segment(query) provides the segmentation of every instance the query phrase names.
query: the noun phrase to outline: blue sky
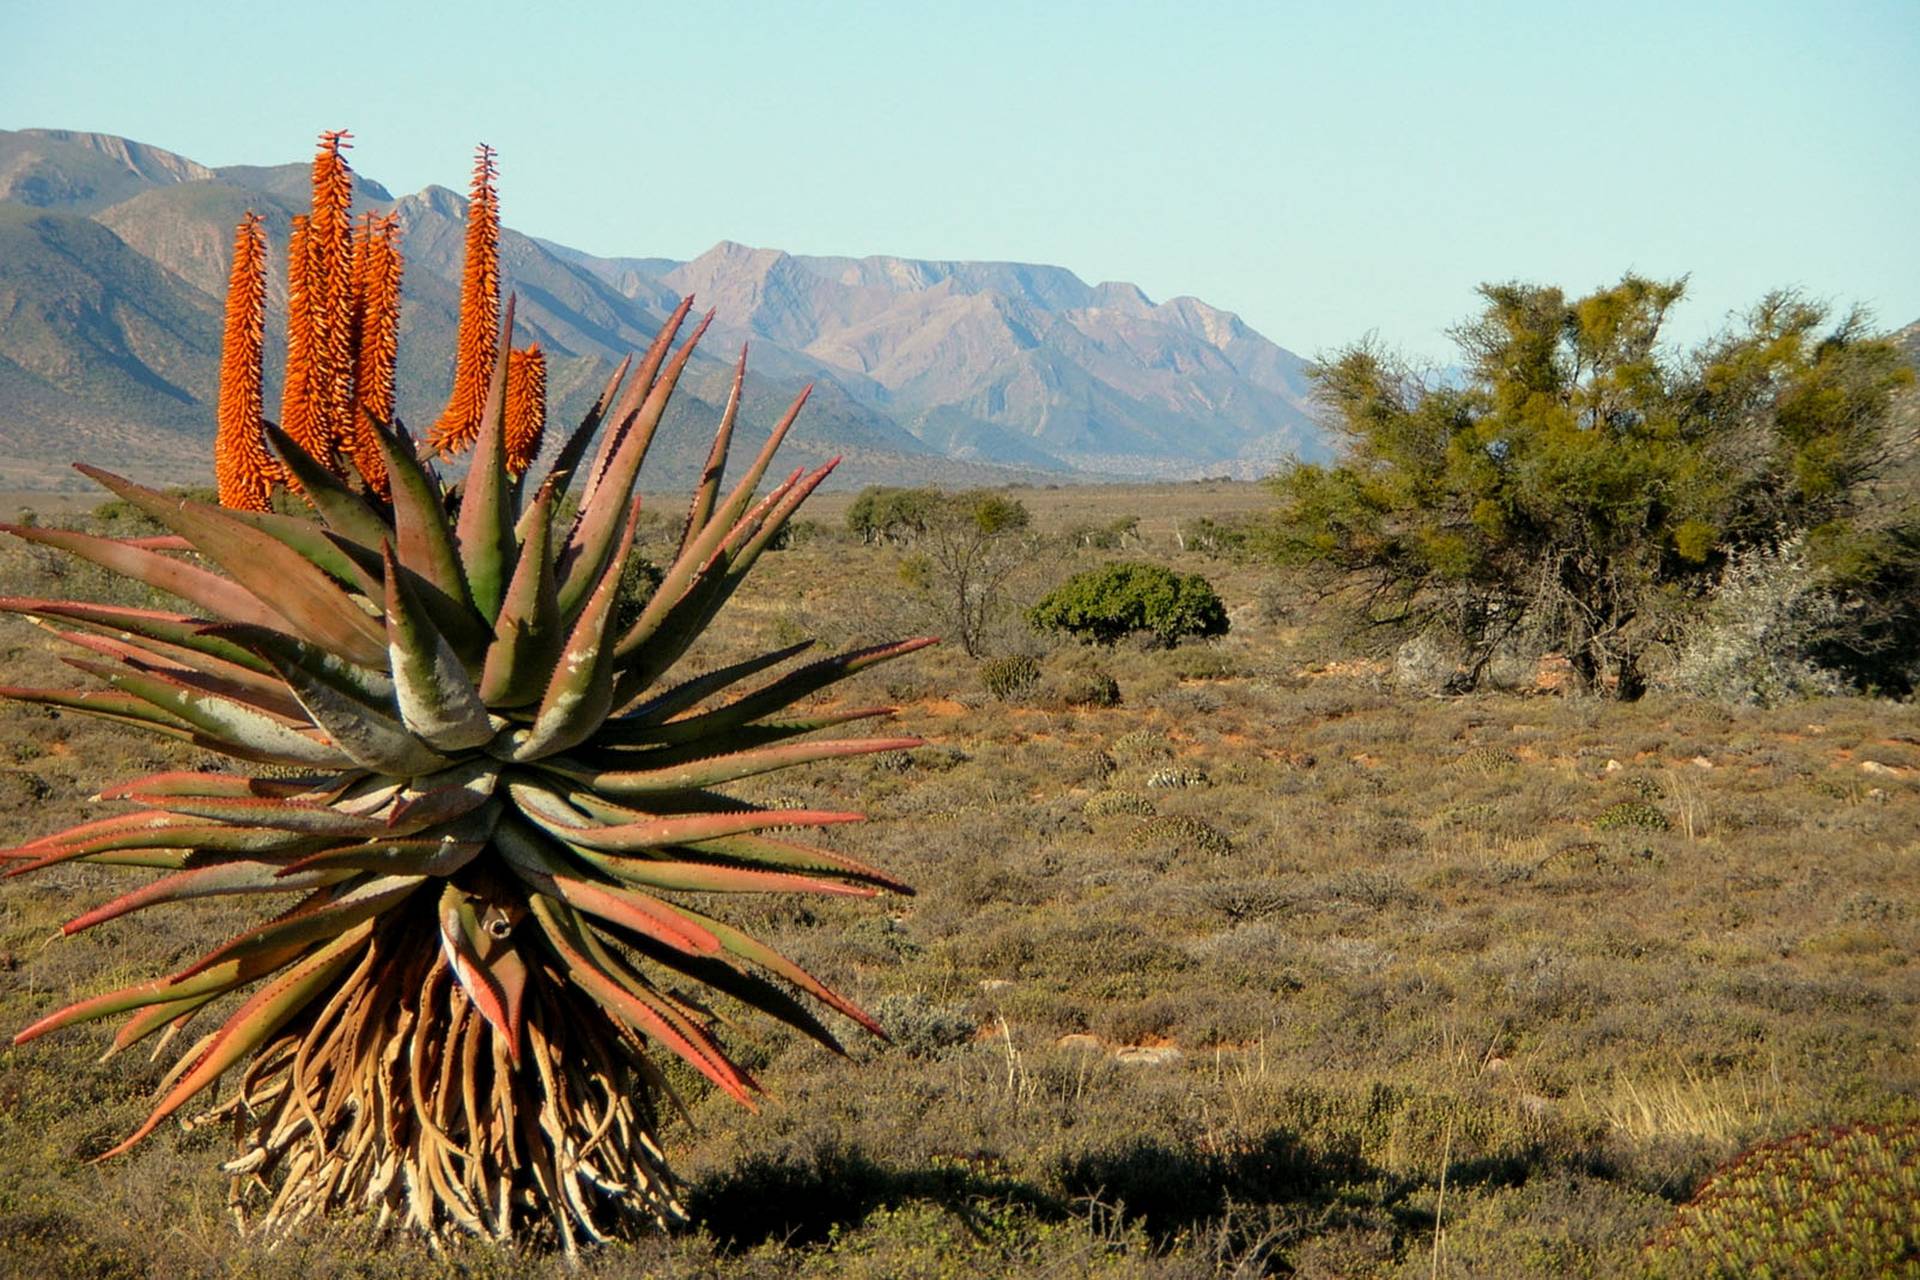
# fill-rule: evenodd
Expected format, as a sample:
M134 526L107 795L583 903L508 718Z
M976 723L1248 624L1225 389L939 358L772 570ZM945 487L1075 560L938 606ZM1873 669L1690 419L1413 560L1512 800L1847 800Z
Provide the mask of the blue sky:
M1627 271L1692 277L1677 336L1698 338L1774 286L1871 306L1888 326L1920 319L1920 2L1846 3L1127 4L673 4L253 5L0 1L0 127L64 127L127 134L212 164L302 161L321 128L352 128L355 166L400 193L434 182L462 188L474 142L500 148L504 219L516 228L606 255L691 257L721 238L808 252L1057 262L1091 280L1132 279L1158 300L1191 293L1238 313L1274 340L1310 356L1370 332L1420 358L1446 358L1445 327L1473 310L1477 282L1518 277L1585 290ZM380 42L329 48L324 29Z

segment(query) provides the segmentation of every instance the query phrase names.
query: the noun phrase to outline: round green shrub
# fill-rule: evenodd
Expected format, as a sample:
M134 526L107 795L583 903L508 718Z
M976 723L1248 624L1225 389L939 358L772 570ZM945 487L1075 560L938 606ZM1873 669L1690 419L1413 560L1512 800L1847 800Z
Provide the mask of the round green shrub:
M1211 585L1200 574L1179 575L1160 565L1142 562L1117 562L1072 576L1035 605L1028 613L1029 623L1038 630L1058 630L1095 643L1112 644L1134 632L1149 632L1165 643L1174 645L1182 638L1224 636L1229 625L1225 607Z
M1652 1276L1920 1277L1920 1122L1911 1122L1813 1128L1753 1148L1720 1170L1645 1249L1644 1262Z

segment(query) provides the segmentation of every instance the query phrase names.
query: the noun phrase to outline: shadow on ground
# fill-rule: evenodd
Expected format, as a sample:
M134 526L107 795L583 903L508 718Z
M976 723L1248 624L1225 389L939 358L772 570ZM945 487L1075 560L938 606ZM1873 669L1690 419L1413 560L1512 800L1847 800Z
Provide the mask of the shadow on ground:
M1247 1149L1228 1154L1205 1153L1146 1139L1062 1159L1042 1181L1012 1176L991 1158L951 1158L918 1167L889 1167L856 1148L830 1145L809 1154L755 1158L696 1187L689 1198L690 1214L730 1252L775 1242L791 1246L816 1244L858 1226L877 1210L918 1202L938 1205L972 1228L989 1207L1014 1206L1048 1222L1087 1217L1089 1205L1103 1206L1128 1223L1138 1223L1159 1248L1232 1219L1263 1232L1280 1231L1286 1225L1370 1224L1408 1232L1431 1228L1430 1214L1406 1202L1419 1183L1391 1175L1349 1152L1311 1150L1286 1131L1274 1131ZM1523 1160L1458 1160L1447 1171L1450 1186L1501 1185L1525 1180Z

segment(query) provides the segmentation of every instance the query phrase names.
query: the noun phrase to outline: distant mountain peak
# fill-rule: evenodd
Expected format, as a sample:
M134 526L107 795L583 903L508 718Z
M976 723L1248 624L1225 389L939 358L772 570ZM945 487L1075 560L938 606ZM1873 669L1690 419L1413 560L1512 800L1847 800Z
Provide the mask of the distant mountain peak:
M717 312L716 328L687 372L686 418L663 423L657 450L668 467L698 468L705 450L696 419L725 399L731 350L750 340L754 351L748 406L774 412L807 380L818 388L795 448L850 453L849 478L902 482L1023 476L1260 474L1281 456L1325 457L1329 446L1312 417L1305 363L1226 312L1186 295L1158 304L1130 281L1089 283L1066 267L1024 262L809 255L722 238L693 260L597 256L502 229L503 286L518 293L521 336L547 349L556 420L578 416L616 360L645 345L682 294ZM23 411L15 428L0 422L0 457L63 458L83 411L96 434L165 421L196 466L204 466L203 444L178 435L212 423L219 309L234 221L245 208L263 212L280 232L273 253L283 261L285 220L307 203L308 165L206 167L173 153L105 135L36 129L0 134L0 212L37 204L79 224L66 237L89 260L65 275L48 232L14 229L15 260L0 265L0 400ZM463 192L433 185L395 200L381 184L356 174L356 205L398 211L407 266L401 349L402 417L431 416L448 392L468 202ZM8 291L50 317L111 307L112 331L43 325L33 334L7 308ZM143 407L135 389L164 383L191 401ZM284 287L270 291L269 349L283 340ZM58 386L54 371L71 366L86 385Z

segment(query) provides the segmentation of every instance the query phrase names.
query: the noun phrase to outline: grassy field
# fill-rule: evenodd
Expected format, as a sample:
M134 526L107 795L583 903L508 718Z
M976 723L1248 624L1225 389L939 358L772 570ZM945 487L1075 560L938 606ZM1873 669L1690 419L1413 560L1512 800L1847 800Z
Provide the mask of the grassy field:
M1094 651L1013 637L1039 659L1040 679L1002 702L986 692L980 665L946 645L862 676L846 697L899 705L898 727L930 740L921 751L775 775L750 798L866 810L874 821L836 832L837 845L918 885L916 897L733 904L774 942L880 1015L894 1043L854 1043L850 1060L763 1025L729 1038L774 1096L755 1117L676 1071L692 1116L667 1134L696 1224L589 1257L583 1274L934 1276L1008 1275L1605 1276L1636 1273L1641 1247L1718 1164L1746 1146L1817 1123L1919 1117L1920 722L1911 706L1842 699L1747 713L1659 696L1627 707L1534 692L1433 700L1394 692L1377 665L1331 649L1314 610L1269 574L1180 551L1184 522L1258 506L1254 486L1198 484L1021 493L1051 532L1139 515L1144 554L1210 575L1233 612L1233 634L1203 647ZM107 1036L91 1027L0 1052L0 1273L24 1276L561 1276L561 1260L456 1245L444 1260L349 1221L269 1247L237 1237L227 1212L222 1133L171 1128L112 1165L85 1163L133 1128L167 1062L98 1058ZM0 884L0 1028L16 1029L60 1002L183 963L249 914L245 908L154 912L60 941L58 922L104 899L125 874L75 865ZM696 660L709 663L805 636L835 647L939 628L899 579L899 553L831 536L846 500L829 497L805 512L821 526L766 562ZM157 738L0 702L0 807L10 844L79 819L103 781L200 761ZM14 545L0 547L0 591L85 596L109 589L104 577ZM0 623L0 680L27 686L63 682L51 640L10 618ZM1029 594L1110 553L1062 548L1017 587ZM1085 702L1101 673L1118 683L1118 705Z

